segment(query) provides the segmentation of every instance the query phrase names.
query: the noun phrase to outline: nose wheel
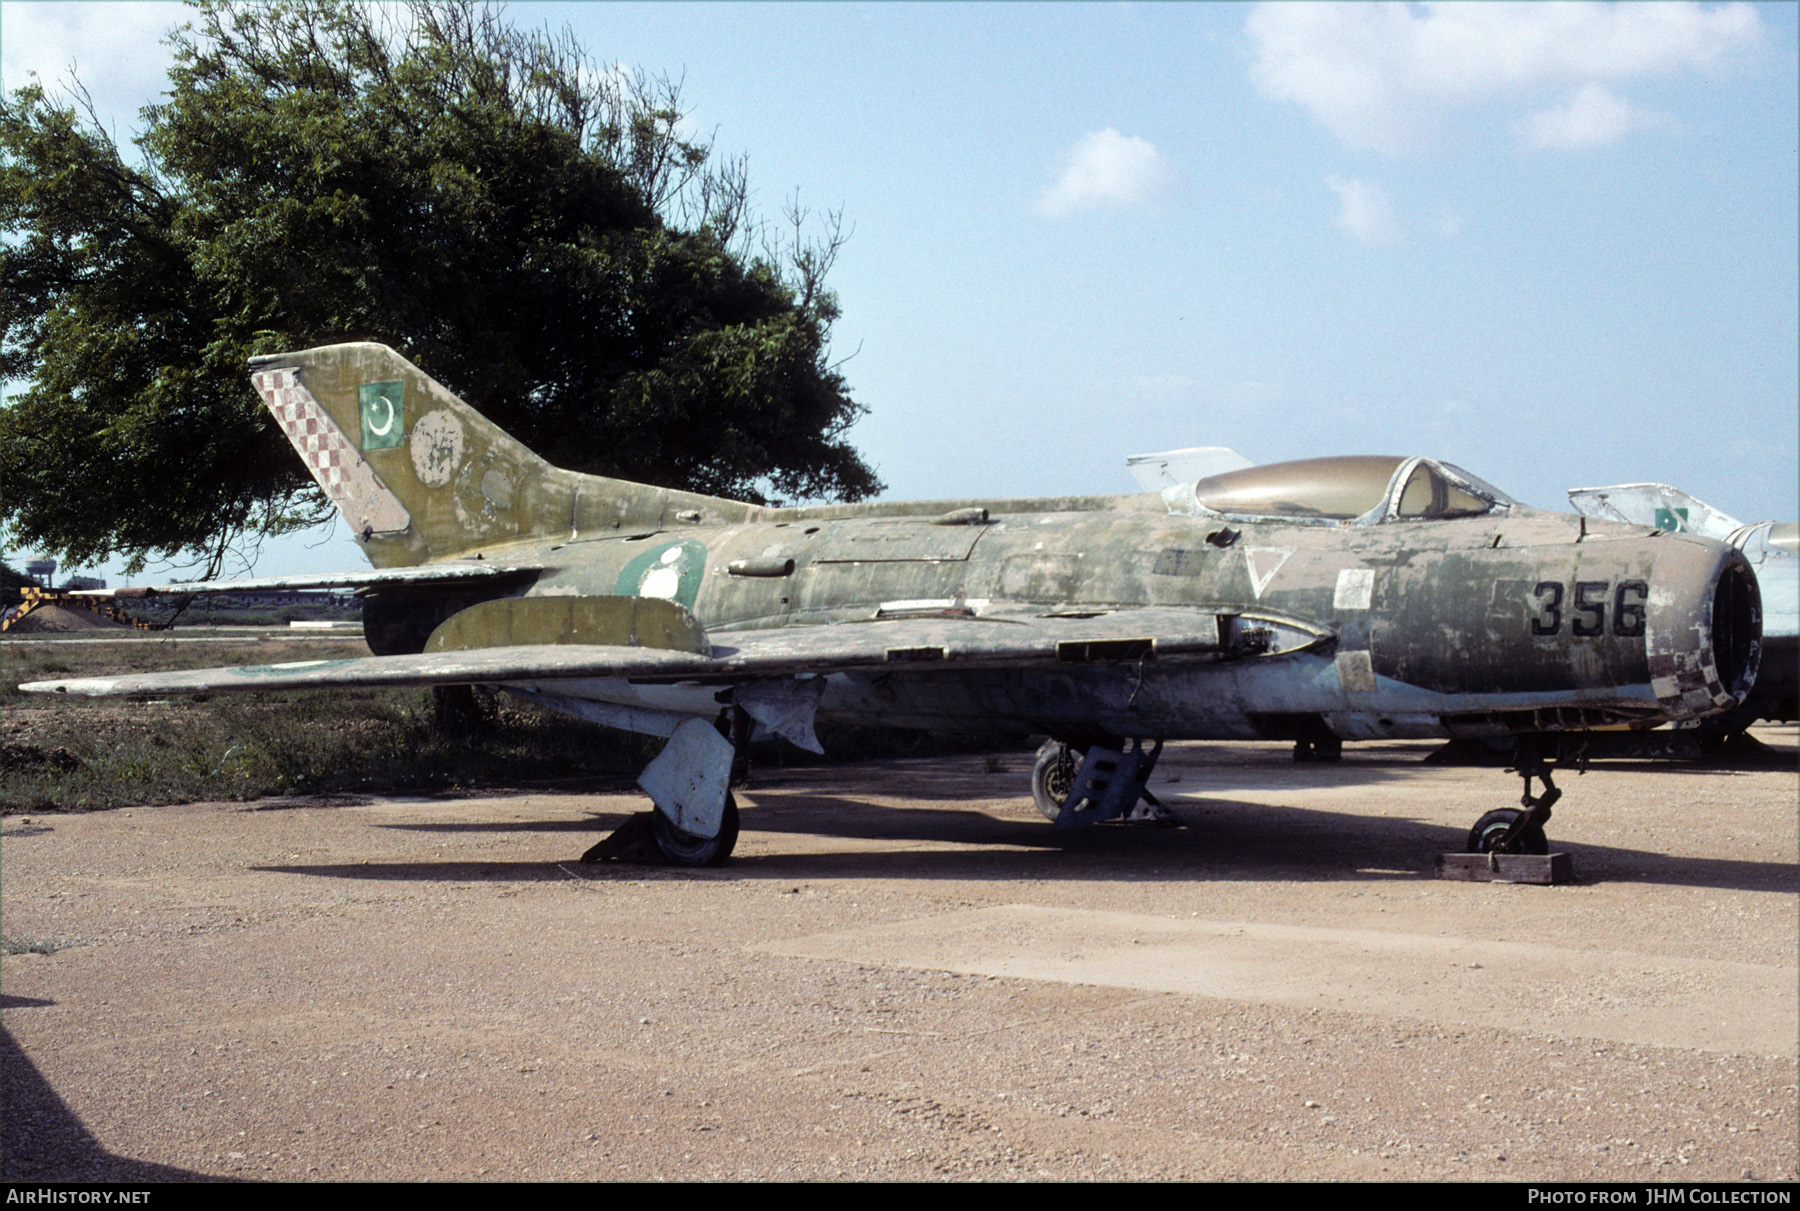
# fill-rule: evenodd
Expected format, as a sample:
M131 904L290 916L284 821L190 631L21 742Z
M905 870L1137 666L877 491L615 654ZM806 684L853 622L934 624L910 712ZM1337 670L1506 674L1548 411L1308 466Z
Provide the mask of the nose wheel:
M1480 854L1546 855L1550 851L1543 824L1550 818L1552 806L1560 799L1562 792L1554 785L1550 766L1538 752L1537 744L1529 737L1520 739L1514 769L1524 781L1524 792L1520 801L1523 810L1503 809L1487 812L1478 819L1468 836L1466 852ZM1532 795L1532 781L1535 777L1543 783L1542 795Z
M1469 833L1465 852L1480 854L1503 853L1543 855L1549 852L1547 837L1543 828L1536 823L1518 824L1527 813L1514 809L1501 809L1488 812L1481 816Z

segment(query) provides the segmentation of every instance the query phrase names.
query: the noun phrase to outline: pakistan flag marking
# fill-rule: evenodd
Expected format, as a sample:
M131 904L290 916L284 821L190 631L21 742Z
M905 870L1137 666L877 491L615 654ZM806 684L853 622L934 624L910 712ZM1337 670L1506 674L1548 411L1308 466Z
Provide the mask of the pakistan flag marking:
M399 447L404 436L403 393L403 381L363 383L359 389L361 420L361 450Z

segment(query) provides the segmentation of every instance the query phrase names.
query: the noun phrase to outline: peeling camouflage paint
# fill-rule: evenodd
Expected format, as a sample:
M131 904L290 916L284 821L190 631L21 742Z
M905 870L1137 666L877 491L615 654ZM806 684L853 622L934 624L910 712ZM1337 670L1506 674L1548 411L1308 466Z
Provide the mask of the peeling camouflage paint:
M664 725L670 712L716 713L718 685L817 675L821 716L899 726L1157 738L1429 736L1520 733L1697 718L1739 700L1760 657L1760 604L1743 556L1711 540L1524 508L1435 459L1311 460L1305 474L1328 488L1339 462L1362 478L1333 498L1356 516L1225 514L1206 505L1229 494L1188 485L1140 495L765 508L553 469L385 346L345 345L256 360L256 382L287 429L305 400L338 432L362 432L362 389L397 384L404 441L360 450L369 479L333 495L350 518L386 491L408 519L399 529L370 528L362 542L376 568L366 609L379 659L320 674L289 673L295 684L511 682L538 694L596 698ZM691 643L660 649L620 631L609 598L661 599L693 620ZM379 579L442 562L515 571L452 590ZM163 674L155 683L111 678L107 693L168 692L210 684L204 674ZM1218 476L1280 487L1279 466Z

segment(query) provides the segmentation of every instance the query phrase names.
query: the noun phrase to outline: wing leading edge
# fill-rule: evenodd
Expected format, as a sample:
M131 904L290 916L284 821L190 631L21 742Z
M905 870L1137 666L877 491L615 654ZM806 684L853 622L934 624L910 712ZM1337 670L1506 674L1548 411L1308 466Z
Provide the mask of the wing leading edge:
M629 643L553 642L430 651L418 654L233 667L28 683L22 691L104 697L390 686L423 686L613 678L668 681L705 680L731 681L900 668L957 670L1103 663L1202 662L1287 654L1327 644L1334 636L1317 626L1284 616L1151 608L1088 615L877 620L746 632L717 633L685 649Z

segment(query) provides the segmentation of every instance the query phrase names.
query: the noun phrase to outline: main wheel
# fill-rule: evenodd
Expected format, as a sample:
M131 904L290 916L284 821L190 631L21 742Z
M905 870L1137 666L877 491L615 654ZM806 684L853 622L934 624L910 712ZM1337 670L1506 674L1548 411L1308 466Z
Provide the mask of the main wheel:
M1041 814L1053 822L1058 819L1085 755L1056 740L1049 740L1037 752L1032 778L1032 791L1034 802Z
M1500 850L1499 845L1502 836L1523 813L1514 809L1499 809L1487 813L1480 817L1469 833L1466 851L1473 853L1511 852L1532 855L1543 855L1549 852L1547 837L1542 827L1535 824L1529 826L1517 837L1509 850Z
M728 794L724 806L719 834L712 838L701 837L679 829L659 810L651 811L653 831L658 848L672 865L707 867L722 865L733 851L740 829L739 813L734 797Z

